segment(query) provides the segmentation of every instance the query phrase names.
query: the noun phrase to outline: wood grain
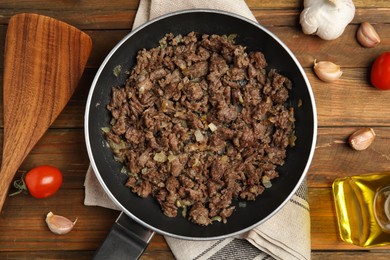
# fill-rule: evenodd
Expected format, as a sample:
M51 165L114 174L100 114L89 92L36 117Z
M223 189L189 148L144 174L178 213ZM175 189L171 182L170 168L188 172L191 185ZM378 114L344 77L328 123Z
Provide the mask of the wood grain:
M105 236L116 217L119 213L98 207L83 207L83 183L88 163L83 137L83 129L66 130L60 129L50 129L44 137L40 140L20 167L18 177L22 172L34 167L36 163L45 164L56 164L61 170L64 176L64 182L58 194L54 197L43 200L38 200L26 195L8 198L1 216L7 216L0 218L0 234L0 251L7 250L19 250L19 246L14 244L14 239L33 242L37 239L46 243L48 250L55 250L55 245L50 243L51 238L45 238L50 234L42 221L48 210L59 213L68 214L73 213L68 218L84 218L73 237L83 250L93 250ZM310 208L311 206L312 246L313 250L339 249L346 250L355 250L360 248L344 243L339 239L330 185L335 178L350 175L357 174L374 169L381 160L376 151L389 149L388 143L379 140L373 144L374 148L367 150L363 153L351 150L344 144L335 142L340 148L328 144L331 139L339 140L351 132L353 128L337 128L333 131L321 127L316 152L316 156L318 151L323 155L314 158L312 166L309 171L308 176ZM167 250L167 246L161 238L155 237L150 247L153 252ZM67 237L58 237L55 243L62 243L66 250L76 250L76 245L66 245L72 241ZM389 128L384 128L383 132L378 130L378 136L389 136ZM91 236L91 240L81 240L83 236L87 237ZM352 158L347 158L345 154L350 154ZM324 163L333 166L323 167ZM30 245L32 250L36 245ZM324 156L327 161L322 162ZM32 238L31 231L35 234Z
M315 36L308 35L304 35L298 27L272 26L264 26L268 29L283 41L291 50L298 59L303 67L312 67L314 59L321 60L329 60L339 64L343 67L361 68L370 66L375 58L383 52L388 51L388 46L390 43L390 27L386 24L378 24L374 26L381 38L381 43L375 48L370 49L364 48L356 41L356 32L359 25L349 25L341 37L332 41L325 41ZM86 66L89 68L98 68L111 49L125 36L130 32L130 29L115 29L111 30L83 30L91 37L94 44L94 48ZM6 25L0 26L0 41L5 41ZM0 67L3 63L3 57L0 55ZM4 46L0 46L0 52L4 51Z
M347 145L346 141L349 135L358 128L355 127L339 127L335 128L320 128L318 132L318 138L314 157L307 177L309 186L315 188L325 188L330 187L335 178L379 171L388 171L390 148L390 127L384 127L374 128L377 135L376 139L372 145L366 151L357 151L353 150ZM74 189L83 188L83 182L89 163L85 145L83 129L53 129L51 128L35 146L19 168L17 176L40 164L55 164L67 177L67 181L63 184L65 188ZM2 145L3 136L0 130L0 145Z
M30 9L34 10L38 13L62 20L75 26L81 29L130 29L132 25L138 5L139 1L132 1L120 0L114 1L108 4L103 0L93 1L95 0L77 1L55 1L35 0L23 1L5 0L0 3L0 24L7 24L10 17L16 14L22 10ZM280 1L264 0L266 1L248 0L246 2L260 23L266 26L290 26L298 24L299 14L303 8L303 1L299 0ZM361 0L355 0L356 12L352 23L360 23L363 21L368 21L372 23L389 23L390 18L389 14L390 2L385 0L369 2Z
M4 0L0 4L0 9L24 9L22 8L38 10L45 8L45 9L58 10L68 10L73 9L76 7L81 10L111 9L122 10L135 10L138 8L139 0L128 1L124 0L118 0L110 2L103 0L89 0L79 1L75 0L63 1L51 1L47 2L43 0L26 0L22 1ZM251 10L262 9L292 9L303 8L303 4L301 0L286 0L282 1L266 0L259 1L257 0L245 0L248 6ZM358 8L390 8L390 3L386 0L377 0L373 1L359 0L354 0L354 5ZM42 5L44 2L46 5Z
M62 250L72 251L75 250L86 250L88 251L97 249L115 220L119 212L98 207L84 207L82 199L84 190L80 189L60 189L56 196L43 200L39 200L26 196L13 197L8 199L3 214L7 214L7 219L0 218L0 227L2 231L0 235L0 251L18 251L27 249L33 251L37 250L37 243L48 251L57 250L59 245ZM338 229L333 207L333 201L330 188L309 188L309 199L311 210L311 223L312 227L311 232L312 250L362 250L362 248L343 242L338 236ZM56 236L49 231L44 221L46 213L50 211L67 216L70 220L78 217L78 222L72 232L65 236ZM164 240L160 235L156 235L148 248L152 251L161 251L168 252L169 250ZM370 248L370 250L390 249L390 245L384 247ZM12 218L12 222L6 220ZM70 198L79 198L78 200Z
M4 133L3 152L0 176L0 211L8 192L8 189L15 172L32 148L58 116L69 100L75 89L82 74L91 50L92 44L90 37L74 27L49 17L32 14L19 14L12 17L8 27L5 46L3 99L4 103Z
M353 24L349 25L343 35L338 39L334 41L324 41L314 36L303 35L298 22L298 13L293 10L268 10L256 11L255 14L259 22L282 39L298 58L302 65L306 67L311 66L314 58L321 59L329 59L335 62L339 62L343 66L348 66L353 67L357 66L362 67L369 63L380 53L387 50L386 47L389 44L390 30L386 24L390 24L390 6L383 9L367 9L357 10L356 23L364 21L369 21L373 23L382 39L382 43L377 48L371 49L365 49L356 42L355 35L359 24ZM114 45L130 31L134 17L136 11L132 10L129 14L125 13L126 8L119 8L119 7L104 9L82 10L83 5L81 4L80 8L67 10L45 8L41 13L62 19L69 17L66 21L86 31L92 38L95 46L87 66L97 68ZM0 26L0 41L4 40L8 18L4 16L0 16L0 22L2 18L4 25ZM3 64L1 56L0 58L0 67ZM0 47L0 52L4 51Z
M303 7L303 0L276 1L272 0L246 0L249 6L259 22L285 42L303 66L312 86L317 105L319 127L317 144L312 164L307 175L311 213L312 259L389 259L390 246L365 249L343 242L339 239L331 189L331 185L335 178L390 169L390 108L388 104L390 92L376 90L370 85L369 74L372 61L382 52L390 50L390 0L354 0L356 11L354 19L340 38L334 41L324 41L315 36L303 35L299 23L299 15ZM0 259L91 259L96 249L100 245L115 219L118 213L106 209L83 206L85 172L89 164L83 134L83 116L87 94L97 68L114 45L131 30L139 0L106 0L63 1L27 0L23 1L3 0L0 4L0 42L5 42L5 35L10 18L15 14L28 11L50 16L68 23L81 29L91 36L94 44L86 70L73 96L43 137L34 147L18 169L17 176L40 164L54 164L60 168L64 176L64 182L57 196L43 200L36 200L25 195L8 199L0 215ZM43 221L48 209L72 218L78 216L83 219L69 236L60 237L51 235ZM341 64L344 73L340 80L330 84L322 82L313 74L312 65L314 59L329 60ZM346 143L347 136L363 125L373 127L377 134L376 140L369 149L359 152L350 149ZM377 48L365 49L356 42L355 34L359 24L364 21L372 22L383 40ZM163 237L156 234L141 259L174 259ZM0 91L0 147L3 139L3 97ZM0 55L0 70L4 68L2 55ZM0 90L3 84L2 70L0 76ZM4 44L0 44L0 53L4 53Z

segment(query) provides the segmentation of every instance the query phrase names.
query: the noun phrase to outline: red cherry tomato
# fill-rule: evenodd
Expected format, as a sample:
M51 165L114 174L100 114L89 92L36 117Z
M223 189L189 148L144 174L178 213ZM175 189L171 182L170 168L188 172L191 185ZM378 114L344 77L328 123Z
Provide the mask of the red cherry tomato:
M39 166L32 169L25 175L24 180L28 190L31 195L36 198L45 198L51 196L57 192L60 187L62 183L62 175L60 171L56 167L50 166Z
M371 83L377 88L383 90L389 90L390 88L390 52L385 52L379 56L375 61L372 67L371 72Z

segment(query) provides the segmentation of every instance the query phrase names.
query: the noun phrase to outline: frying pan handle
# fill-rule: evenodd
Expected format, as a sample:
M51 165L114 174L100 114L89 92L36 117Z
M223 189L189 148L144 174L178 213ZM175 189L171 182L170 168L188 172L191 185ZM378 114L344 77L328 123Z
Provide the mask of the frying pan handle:
M138 259L143 253L154 234L154 232L148 229L137 223L125 214L126 213L121 212L106 238L103 243L97 251L94 256L93 260L108 260L113 259L117 260L126 259Z

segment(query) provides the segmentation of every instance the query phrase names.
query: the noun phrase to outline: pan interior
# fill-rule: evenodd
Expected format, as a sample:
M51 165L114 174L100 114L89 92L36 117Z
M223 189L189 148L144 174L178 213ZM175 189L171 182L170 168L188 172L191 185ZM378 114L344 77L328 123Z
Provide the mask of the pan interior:
M245 231L260 223L269 217L286 202L302 181L310 163L312 156L316 133L316 118L314 101L309 83L302 69L290 51L265 29L245 19L219 12L209 11L191 11L177 13L152 22L128 35L109 55L96 76L90 94L86 114L86 129L87 146L92 164L100 181L111 197L125 212L137 221L159 233L176 237L196 240L222 238ZM111 87L123 85L127 75L123 72L118 78L114 75L113 71L116 66L121 65L122 71L130 71L135 62L137 51L143 48L149 49L158 46L158 42L167 33L186 34L192 31L200 33L226 35L237 34L236 43L247 46L247 52L257 50L263 52L270 68L274 68L293 81L293 89L290 95L290 101L295 110L296 124L295 129L297 138L296 145L288 149L285 165L278 168L280 177L273 181L273 187L268 189L253 202L248 202L245 208L236 207L236 211L231 216L226 224L217 223L204 227L191 223L179 214L175 219L164 216L159 205L153 198L140 198L123 185L128 177L120 172L122 165L114 160L111 151L108 147L101 132L101 128L109 126L110 115L106 108L111 96Z

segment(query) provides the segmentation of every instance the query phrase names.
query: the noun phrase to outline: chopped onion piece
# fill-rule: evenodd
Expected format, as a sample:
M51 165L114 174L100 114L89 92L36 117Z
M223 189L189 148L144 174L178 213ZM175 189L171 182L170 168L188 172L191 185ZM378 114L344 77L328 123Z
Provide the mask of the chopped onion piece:
M124 166L122 167L120 172L123 174L128 174L127 168Z
M193 163L192 167L200 166L201 164L198 158L195 158L195 162Z
M115 77L118 77L122 70L122 66L121 65L117 65L113 70L113 75L114 73Z
M262 184L263 184L265 188L269 188L272 187L272 184L269 177L265 175L262 177Z
M163 151L160 152L155 154L153 158L156 161L162 163L167 161L167 157Z
M217 126L215 124L211 123L209 124L208 125L209 129L213 132L215 132L217 130Z
M187 208L188 207L184 206L182 208L182 216L185 218L187 214Z
M170 154L170 156L169 154L167 158L169 162L171 162L177 159L177 156L172 154Z
M221 160L224 164L225 163L229 162L229 157L227 155L223 155L221 158Z
M126 148L126 143L122 140L120 140L120 143L117 143L112 140L109 140L109 145L111 149L112 149L115 154L117 154L122 150Z
M110 128L108 127L102 127L101 130L105 133L109 133L110 132Z
M216 217L211 218L211 221L216 221L221 222L222 220L223 219L219 216L214 216Z
M199 129L196 129L194 133L196 141L199 142L203 142L205 140L203 135Z
M191 152L199 150L199 145L194 143L192 143L188 144L185 148L186 153L187 152Z

